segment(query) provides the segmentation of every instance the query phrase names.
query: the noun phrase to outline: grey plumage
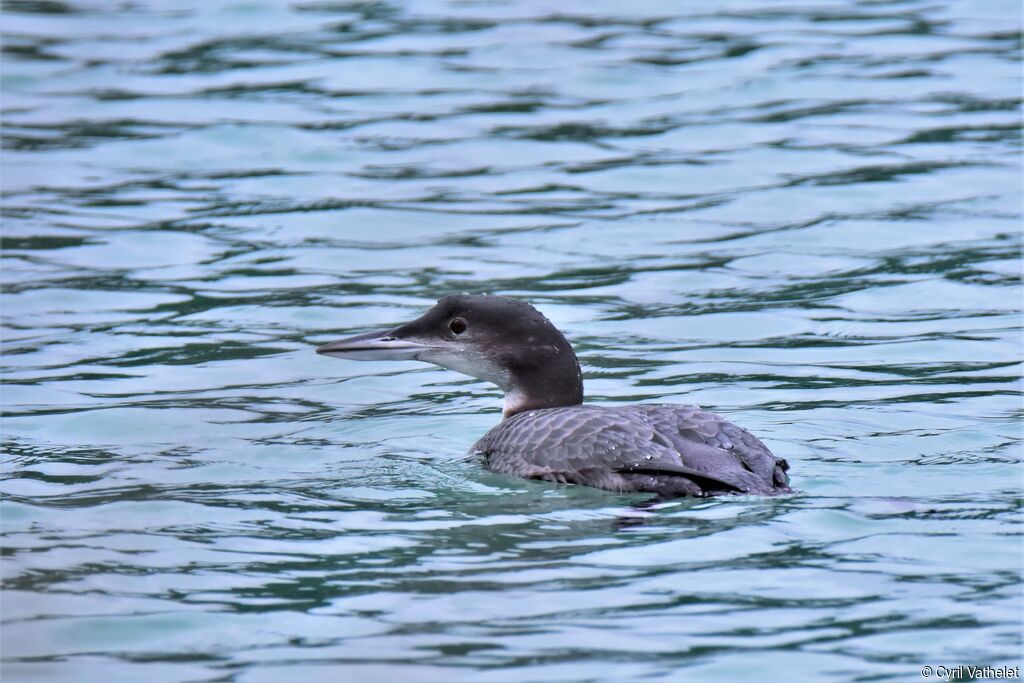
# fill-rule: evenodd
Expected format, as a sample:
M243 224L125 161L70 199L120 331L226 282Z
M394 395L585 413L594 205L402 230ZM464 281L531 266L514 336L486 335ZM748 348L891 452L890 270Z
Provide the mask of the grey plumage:
M429 362L495 383L505 392L503 420L473 446L491 471L529 478L586 485L619 492L651 492L663 497L732 494L773 494L789 492L788 463L775 457L754 435L719 416L691 406L663 405L599 406L583 405L582 373L571 344L551 322L529 304L505 297L463 294L444 297L421 317L389 330L358 335L318 347L319 354L356 360L411 359Z
M692 406L662 405L600 406L582 405L522 412L499 423L474 445L473 451L482 455L488 468L496 472L557 482L582 484L615 491L642 491L667 496L704 496L731 493L766 494L789 492L786 460L776 459L761 441L747 431L714 414Z

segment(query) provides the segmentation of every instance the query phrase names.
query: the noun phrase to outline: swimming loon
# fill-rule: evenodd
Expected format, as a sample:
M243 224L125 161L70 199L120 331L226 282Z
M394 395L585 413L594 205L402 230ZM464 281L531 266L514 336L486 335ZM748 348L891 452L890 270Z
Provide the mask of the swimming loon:
M473 445L472 452L482 456L488 470L522 477L586 485L619 492L650 492L662 497L789 493L788 462L775 458L758 438L721 417L692 406L665 405L583 406L582 373L572 346L547 318L527 302L498 296L460 294L445 296L421 317L387 331L362 334L318 347L316 353L351 360L420 360L491 382L504 391L503 420Z

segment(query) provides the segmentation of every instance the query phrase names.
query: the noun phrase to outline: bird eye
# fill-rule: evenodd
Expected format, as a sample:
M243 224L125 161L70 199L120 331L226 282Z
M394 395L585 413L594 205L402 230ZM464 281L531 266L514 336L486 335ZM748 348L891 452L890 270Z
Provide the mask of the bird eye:
M461 318L457 317L452 319L449 323L449 328L451 332L457 335L462 334L467 328L467 324L465 320Z

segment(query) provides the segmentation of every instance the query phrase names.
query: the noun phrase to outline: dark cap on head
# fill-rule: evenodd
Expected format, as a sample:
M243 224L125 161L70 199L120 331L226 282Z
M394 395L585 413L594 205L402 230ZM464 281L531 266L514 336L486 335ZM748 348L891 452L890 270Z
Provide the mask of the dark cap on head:
M582 404L582 375L573 349L563 335L533 306L523 301L499 296L464 294L444 296L421 317L385 332L360 335L319 347L317 353L358 360L413 359L425 361L498 384L506 394L504 413L506 417L526 410Z

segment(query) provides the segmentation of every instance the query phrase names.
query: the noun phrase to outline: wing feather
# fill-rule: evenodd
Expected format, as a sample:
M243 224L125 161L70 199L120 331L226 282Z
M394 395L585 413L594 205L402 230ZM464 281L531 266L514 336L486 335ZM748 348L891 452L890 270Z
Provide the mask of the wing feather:
M620 407L580 406L527 411L503 421L477 442L473 450L483 454L488 468L496 472L560 482L582 484L617 491L669 491L676 495L707 495L715 493L770 493L776 491L778 468L775 458L762 443L746 431L717 416L693 407L644 405Z

